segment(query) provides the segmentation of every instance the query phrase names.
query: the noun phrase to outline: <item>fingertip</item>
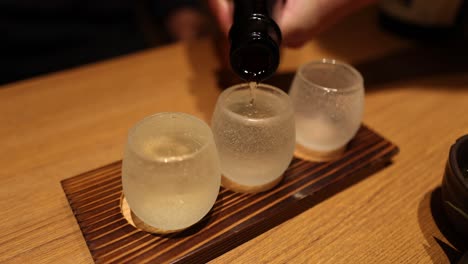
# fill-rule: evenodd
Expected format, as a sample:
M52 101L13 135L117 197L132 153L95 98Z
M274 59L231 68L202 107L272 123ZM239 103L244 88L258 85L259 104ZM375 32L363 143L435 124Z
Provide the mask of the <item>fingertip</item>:
M233 6L232 1L222 0L209 0L209 5L218 21L220 29L220 30L226 34L228 34L229 31L232 24L232 22Z
M234 9L233 2L231 1L224 1L225 5L226 5L225 8L224 21L222 22L224 29L224 31L227 35L233 23L233 15Z

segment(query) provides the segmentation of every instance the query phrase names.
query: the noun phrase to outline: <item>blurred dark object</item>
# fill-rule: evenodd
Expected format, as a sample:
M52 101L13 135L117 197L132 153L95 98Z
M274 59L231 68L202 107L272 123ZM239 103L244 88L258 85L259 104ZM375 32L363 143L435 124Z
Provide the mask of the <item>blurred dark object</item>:
M415 0L381 0L380 5L379 20L382 27L401 36L412 39L427 40L442 42L451 39L458 39L463 38L468 39L468 1L464 0L429 0L425 1Z
M378 57L356 63L354 67L364 76L366 92L371 92L377 89L383 88L386 84L408 80L418 79L430 76L434 76L448 74L458 74L468 72L468 49L468 41L455 41L451 42L431 44L421 43ZM295 75L295 71L277 73L264 82L275 86L287 92ZM243 81L225 66L219 69L217 73L218 85L222 90Z
M423 42L405 49L394 52L381 57L359 63L355 66L363 75L365 82L366 90L370 91L375 88L389 83L446 74L458 74L468 72L468 51L466 48L468 45L468 41L458 40L460 41L442 42L444 43Z
M445 212L452 226L460 235L464 241L468 241L468 135L461 137L451 146L441 189L442 189L442 201Z

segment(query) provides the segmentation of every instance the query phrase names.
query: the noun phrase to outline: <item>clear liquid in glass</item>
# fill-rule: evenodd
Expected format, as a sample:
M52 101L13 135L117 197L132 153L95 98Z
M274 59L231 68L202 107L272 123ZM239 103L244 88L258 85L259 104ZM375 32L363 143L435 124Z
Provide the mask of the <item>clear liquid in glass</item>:
M293 111L286 94L283 95L281 91L271 91L259 85L255 91L254 103L250 103L252 98L250 87L246 85L242 88L227 91L226 96L221 96L218 101L212 123L213 133L219 153L222 175L230 180L244 186L258 186L267 184L280 177L287 168L292 158L295 144L295 132Z
M124 193L131 209L142 221L151 226L165 230L181 230L194 224L203 218L208 213L215 201L219 190L220 180L219 165L213 140L209 140L203 136L199 136L200 132L195 126L191 132L183 131L181 125L168 120L166 124L158 124L162 127L166 127L168 131L152 129L144 126L137 127L140 131L131 139L125 152L122 170L122 180Z

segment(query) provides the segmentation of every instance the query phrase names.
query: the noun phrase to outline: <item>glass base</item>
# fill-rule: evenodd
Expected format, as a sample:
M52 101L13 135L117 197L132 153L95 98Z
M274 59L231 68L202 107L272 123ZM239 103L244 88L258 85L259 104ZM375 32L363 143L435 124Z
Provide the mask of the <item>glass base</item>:
M225 188L238 193L257 193L261 192L266 191L274 187L283 179L283 175L280 176L272 181L262 185L255 185L253 186L243 185L233 181L223 175L222 176L221 181L221 185Z
M339 158L343 155L346 149L346 146L343 146L335 150L327 151L317 151L309 149L301 145L297 144L296 145L294 155L297 158L309 161L316 162L324 162L338 159Z
M146 223L142 220L135 214L133 212L130 208L125 198L123 195L121 205L122 213L124 217L128 222L128 223L137 228L143 231L155 234L166 234L178 232L186 229L186 228L175 230L165 230L158 228L152 226Z

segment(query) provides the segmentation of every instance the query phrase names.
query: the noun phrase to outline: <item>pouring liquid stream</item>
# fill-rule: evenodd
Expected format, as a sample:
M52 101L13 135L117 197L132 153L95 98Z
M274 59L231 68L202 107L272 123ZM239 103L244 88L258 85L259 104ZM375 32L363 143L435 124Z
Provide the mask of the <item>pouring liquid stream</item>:
M249 106L252 107L255 105L256 91L257 85L258 83L254 81L252 81L248 83L250 88L250 97L251 97L250 99Z

